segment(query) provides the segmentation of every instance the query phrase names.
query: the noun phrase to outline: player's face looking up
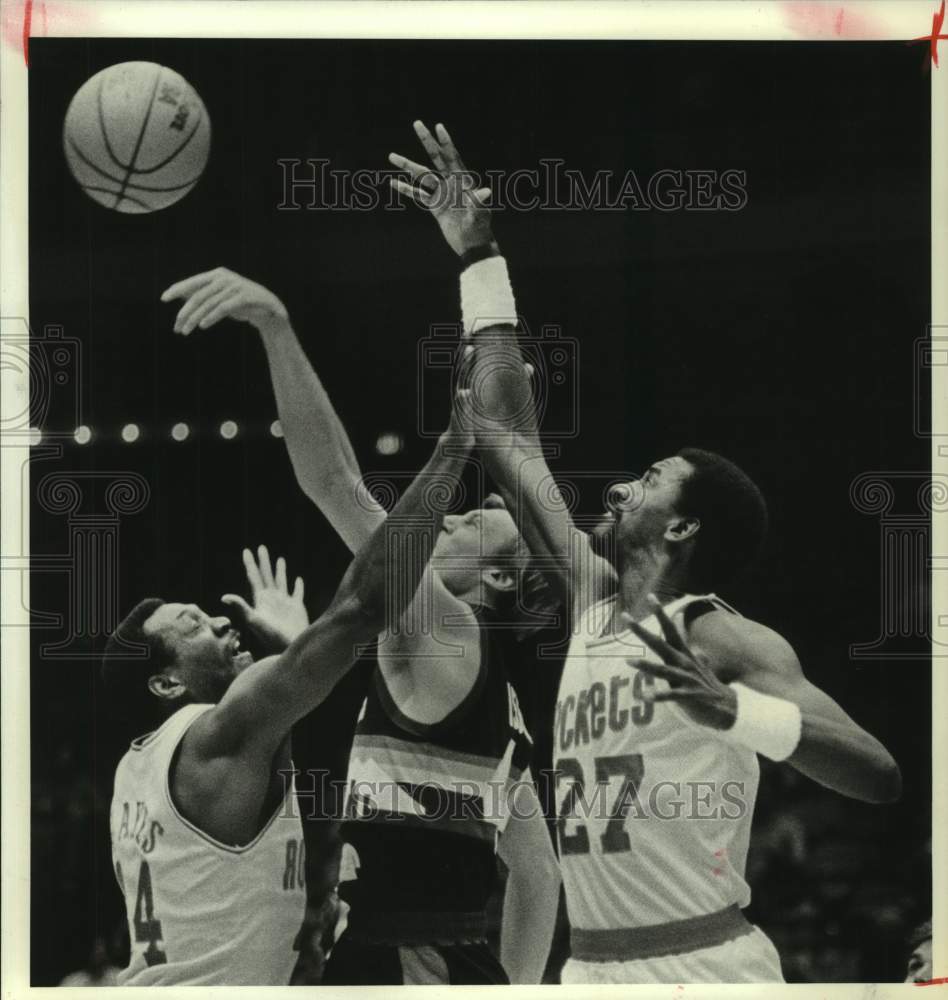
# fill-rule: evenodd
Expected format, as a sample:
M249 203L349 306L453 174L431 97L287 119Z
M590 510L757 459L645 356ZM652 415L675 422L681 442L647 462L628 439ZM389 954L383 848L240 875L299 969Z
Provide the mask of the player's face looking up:
M506 592L516 585L510 567L494 566L493 559L503 564L501 557L514 555L518 547L519 535L514 521L498 496L492 495L485 499L485 506L462 515L445 515L433 554L433 563L447 588L458 597L476 596L482 585Z
M227 617L210 617L194 604L167 603L158 608L144 624L143 630L145 635L157 635L173 655L173 665L163 672L186 689L191 699L201 702L218 702L238 672L254 661L251 654L240 649L240 637ZM170 687L154 684L150 687L154 693L164 697L178 697Z
M694 528L678 509L683 484L694 471L692 465L679 455L654 462L640 479L613 486L607 497L607 510L593 530L594 546L600 554L617 558L623 553L636 549L657 547L665 541L674 542L694 534Z
M932 938L928 937L916 946L910 957L904 982L909 983L928 983L932 978Z

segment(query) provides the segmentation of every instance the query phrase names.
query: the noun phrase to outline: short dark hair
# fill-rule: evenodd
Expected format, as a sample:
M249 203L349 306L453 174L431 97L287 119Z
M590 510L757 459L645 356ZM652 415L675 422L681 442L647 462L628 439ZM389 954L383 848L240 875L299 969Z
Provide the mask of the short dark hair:
M731 461L713 452L687 446L677 453L691 465L694 471L683 481L677 506L681 515L697 517L700 523L689 569L692 586L704 590L711 590L734 579L739 573L750 567L759 555L767 532L768 516L766 503L760 490L747 474Z
M169 666L173 661L173 653L159 634L148 635L144 631L144 624L165 602L159 598L146 598L134 606L110 636L102 659L101 675L107 694L125 714L136 721L151 722L160 716L159 706L148 690L147 683L149 678ZM134 645L146 646L146 655L135 655Z
M922 943L932 938L932 921L930 917L912 930L907 939L907 943L910 953L915 951Z

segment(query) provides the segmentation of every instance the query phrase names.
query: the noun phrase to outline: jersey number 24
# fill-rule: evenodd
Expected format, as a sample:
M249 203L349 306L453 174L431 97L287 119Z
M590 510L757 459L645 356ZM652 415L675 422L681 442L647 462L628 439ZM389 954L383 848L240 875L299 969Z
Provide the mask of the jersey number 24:
M136 900L133 917L135 943L148 943L143 955L147 966L167 963L167 955L158 945L163 939L161 921L155 916L151 875L148 863L143 860L140 866ZM120 865L116 865L119 883L124 886Z

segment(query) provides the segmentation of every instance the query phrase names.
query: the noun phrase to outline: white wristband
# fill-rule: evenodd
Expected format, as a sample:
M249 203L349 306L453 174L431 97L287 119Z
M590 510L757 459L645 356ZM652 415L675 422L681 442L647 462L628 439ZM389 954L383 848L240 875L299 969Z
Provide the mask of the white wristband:
M746 747L774 761L784 761L793 754L800 741L802 729L802 719L799 707L793 702L756 691L736 681L730 685L737 695L737 715L732 727L719 733L726 741Z
M491 256L470 265L461 274L460 282L463 329L465 333L472 333L483 328L500 324L517 325L516 306L505 260L500 256Z

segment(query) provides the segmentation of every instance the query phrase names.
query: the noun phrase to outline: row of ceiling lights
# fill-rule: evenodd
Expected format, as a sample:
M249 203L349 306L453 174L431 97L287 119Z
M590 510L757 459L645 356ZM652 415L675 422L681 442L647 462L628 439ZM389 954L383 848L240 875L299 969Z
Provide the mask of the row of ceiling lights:
M376 439L376 452L381 455L394 455L401 451L404 443L401 435L393 432L384 432ZM127 423L121 428L120 435L123 442L131 444L139 440L143 431L137 423ZM177 422L170 428L170 437L177 442L185 441L192 435L191 427L185 422ZM218 432L222 439L231 440L238 436L240 429L236 421L226 420L219 425ZM83 445L89 444L93 439L93 431L88 425L79 425L72 435L76 444ZM270 424L269 431L274 438L283 438L283 430L279 420L275 420ZM43 439L42 432L37 428L31 429L30 444L37 447Z

